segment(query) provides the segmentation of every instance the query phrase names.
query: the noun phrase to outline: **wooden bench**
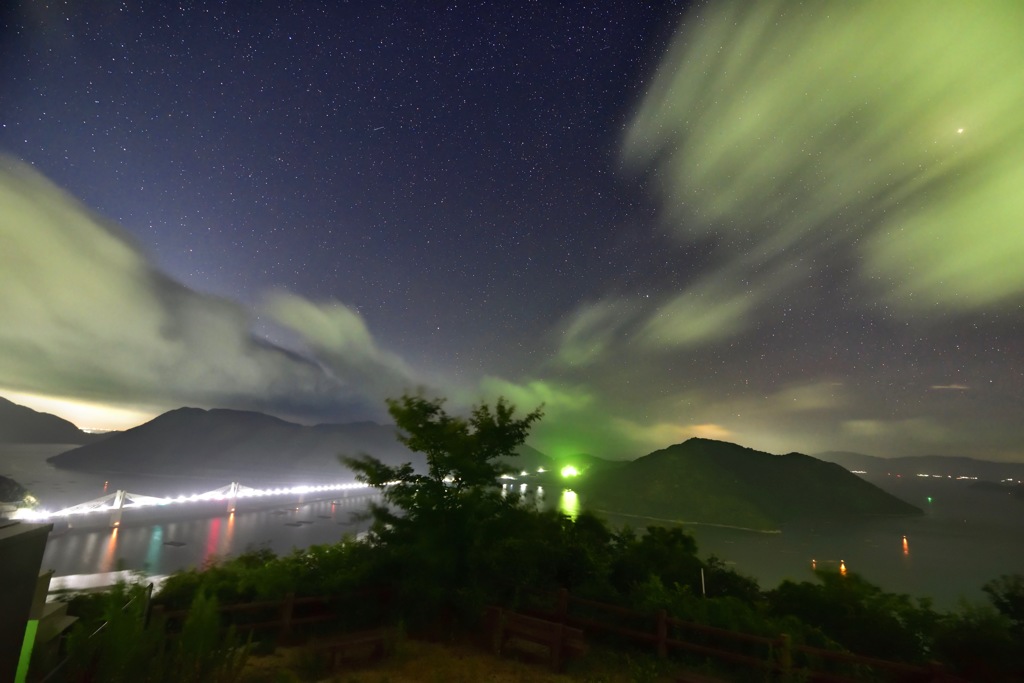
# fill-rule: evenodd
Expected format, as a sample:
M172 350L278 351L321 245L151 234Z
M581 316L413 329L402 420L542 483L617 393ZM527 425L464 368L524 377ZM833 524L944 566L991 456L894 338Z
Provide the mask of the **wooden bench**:
M563 655L583 655L587 649L582 630L577 628L569 627L563 624L494 607L489 607L487 616L494 626L494 643L496 652L500 655L509 640L518 639L546 646L550 654L550 664L555 671L561 670Z
M326 653L330 657L331 671L335 670L342 659L360 656L378 657L382 658L392 653L398 637L397 629L385 627L380 628L342 634L325 640L312 642L309 646L314 651Z

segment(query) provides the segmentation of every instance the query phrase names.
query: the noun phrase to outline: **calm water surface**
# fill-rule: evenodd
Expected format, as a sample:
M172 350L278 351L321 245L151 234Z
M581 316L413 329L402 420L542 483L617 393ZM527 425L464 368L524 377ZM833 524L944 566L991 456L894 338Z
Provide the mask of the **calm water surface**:
M713 553L744 574L757 578L763 588L772 588L784 579L812 580L812 559L821 567L838 567L840 560L851 570L888 590L932 598L939 608L954 608L962 597L976 603L985 599L979 588L987 581L1005 573L1024 573L1024 501L1001 494L973 489L965 481L880 481L881 486L925 510L923 517L881 518L794 524L784 527L781 534L766 534L698 525L687 526L697 539L702 557ZM352 513L364 510L370 497L362 496L307 502L292 501L263 509L199 518L159 519L146 523L129 520L117 531L107 528L75 529L51 535L44 558L44 569L53 568L58 576L133 569L159 575L208 563L216 558L234 556L252 548L266 547L280 554L314 544L331 543L365 529L365 523L352 521ZM26 485L50 509L83 502L103 494L104 477L56 470L44 464L46 455L60 452L35 446L1 452L0 471ZM122 488L142 494L163 495L202 492L229 483L224 481L184 477L141 477L109 482L107 489ZM585 502L559 491L544 491L548 505L585 506ZM344 471L340 471L337 480L240 481L255 486L344 482Z

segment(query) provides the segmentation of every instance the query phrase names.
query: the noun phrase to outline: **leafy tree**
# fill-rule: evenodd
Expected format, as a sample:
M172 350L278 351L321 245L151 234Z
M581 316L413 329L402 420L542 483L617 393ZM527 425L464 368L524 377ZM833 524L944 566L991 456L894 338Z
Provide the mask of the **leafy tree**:
M419 394L386 402L398 429L398 440L411 450L426 455L427 473L417 473L409 462L393 468L366 454L355 458L343 457L341 461L355 472L358 480L382 490L386 505L372 505L370 513L374 520L373 533L380 548L378 578L399 588L401 601L411 607L420 606L427 618L441 606L454 607L468 615L478 611L486 578L479 569L497 542L492 533L495 520L518 508L519 498L515 493L502 494L497 477L510 470L500 459L515 456L517 448L524 442L533 423L542 418L540 408L518 418L515 407L500 398L492 407L484 403L473 409L468 419L446 413L443 399L429 399Z
M836 572L817 570L816 575L821 584L785 582L767 594L770 613L778 616L793 615L807 623L815 625L831 638L858 653L907 661L921 661L927 649L927 635L933 631L937 617L928 600L914 602L908 595L888 593L854 573L844 576Z
M734 597L753 605L761 602L763 597L759 584L755 579L738 573L715 555L711 555L705 562L706 593L710 597Z
M1009 620L988 605L977 606L964 602L956 612L945 614L939 619L933 641L933 654L960 675L972 681L1002 681L1021 680L1020 643L1014 643L1009 628Z
M700 589L700 573L702 565L697 555L697 545L694 537L679 528L648 526L644 534L637 540L630 531L617 537L620 546L617 558L612 569L614 584L624 593L628 593L633 587L647 582L651 576L655 577L665 586L684 585L698 594Z
M1020 574L1003 575L986 583L981 589L988 595L993 605L998 611L1012 622L1013 628L1018 634L1024 636L1024 575Z
M415 525L421 522L447 516L488 494L497 494L497 478L512 469L498 459L516 455L516 450L525 440L532 424L542 417L540 408L519 419L515 418L515 408L500 397L492 409L486 403L474 408L469 419L449 415L443 408L444 399L428 399L418 393L387 401L388 409L399 430L398 440L412 451L423 453L427 460L427 474L417 474L409 462L393 468L368 455L342 458L343 463L356 472L358 480L384 490L384 499L402 512L401 517L379 507L373 509L374 519L394 527Z

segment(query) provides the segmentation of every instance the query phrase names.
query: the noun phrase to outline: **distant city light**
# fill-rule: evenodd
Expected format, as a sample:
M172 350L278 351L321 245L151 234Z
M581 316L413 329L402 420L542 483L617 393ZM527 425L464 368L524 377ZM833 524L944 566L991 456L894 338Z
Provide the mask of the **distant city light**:
M561 469L561 476L564 478L568 478L575 477L579 475L579 471L575 467L571 465L567 465Z

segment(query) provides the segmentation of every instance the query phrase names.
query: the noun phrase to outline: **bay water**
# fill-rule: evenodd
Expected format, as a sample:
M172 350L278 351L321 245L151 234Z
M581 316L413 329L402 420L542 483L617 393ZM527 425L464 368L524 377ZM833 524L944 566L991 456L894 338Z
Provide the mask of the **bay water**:
M683 525L696 537L702 558L713 554L741 573L757 579L763 589L775 587L783 580L813 580L813 568L845 568L890 591L930 598L941 609L955 608L961 600L983 602L982 584L1003 574L1024 572L1024 500L1001 492L982 489L966 481L895 479L875 483L924 510L921 516L814 520L784 525L780 533L763 533L706 525ZM261 547L279 554L316 544L332 543L365 530L368 523L355 518L375 496L370 491L318 500L272 500L259 509L240 508L232 515L226 509L199 517L169 511L165 517L133 520L128 513L121 528L113 529L101 522L67 528L59 523L47 544L42 569L54 569L56 576L96 574L118 570L137 570L156 576L206 564ZM142 494L160 496L197 493L223 486L229 482L187 475L155 477L136 476L111 479L98 475L54 469L44 459L67 448L56 446L16 446L0 450L0 472L27 486L46 509L56 509L90 500L119 488ZM240 481L253 487L351 482L351 474L340 467L336 480L308 481L297 475L262 481ZM571 499L552 489L543 493L554 506ZM639 530L648 523L642 520L625 520Z

